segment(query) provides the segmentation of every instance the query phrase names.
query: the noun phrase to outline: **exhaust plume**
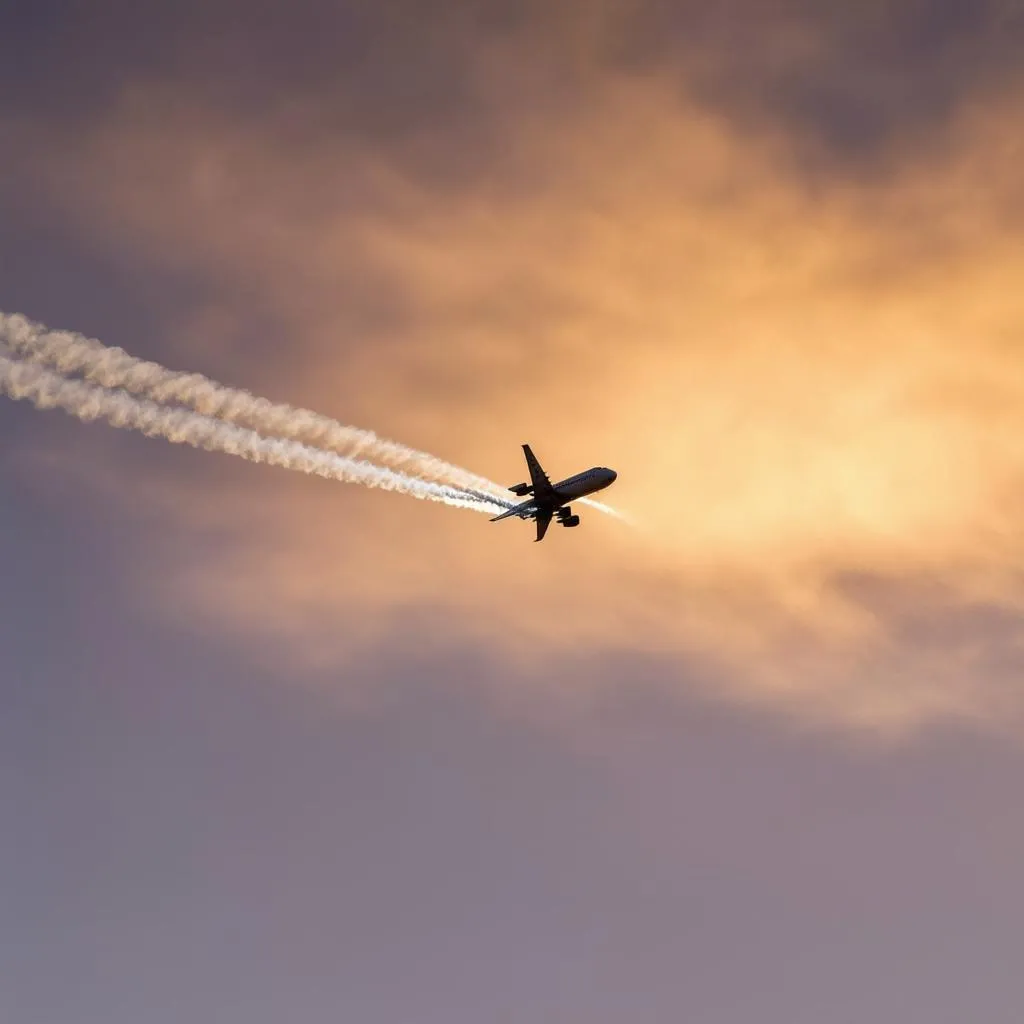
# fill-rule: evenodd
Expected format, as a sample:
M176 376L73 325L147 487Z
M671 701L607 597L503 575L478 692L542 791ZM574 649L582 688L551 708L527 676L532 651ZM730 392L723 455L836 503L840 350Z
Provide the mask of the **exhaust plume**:
M394 470L287 439L263 437L258 432L183 408L172 408L88 381L67 379L54 370L9 358L0 351L0 391L15 399L28 401L41 409L57 408L83 421L103 420L113 426L205 450L234 455L253 462L267 464L343 482L360 484L490 514L499 503L488 496L431 481L414 478Z
M200 374L173 371L153 362L133 357L123 350L73 332L53 331L20 315L0 313L0 340L16 358L52 368L61 376L78 375L105 388L118 388L158 404L184 406L202 415L253 430L259 434L300 442L315 448L333 451L347 458L371 460L407 474L444 483L497 500L502 507L512 507L500 485L429 454L377 436L374 432L347 425L307 409L268 401L242 389L226 387Z
M438 484L435 495L444 493L506 510L514 506L503 486L432 455L300 407L270 401L242 389L228 387L200 374L175 371L75 332L52 330L19 314L0 313L0 357L9 354L25 370L8 370L6 379L21 381L18 387L26 388L28 363L39 366L52 375L35 378L36 382L47 380L46 395L74 395L84 403L73 409L47 398L43 399L83 419L78 409L93 409L107 391L106 407L124 420L113 425L148 431L131 421L145 409L145 423L173 423L177 426L184 422L183 415L189 409L198 417L189 436L227 440L228 434L209 434L215 423L238 428L240 437L251 435L264 445L276 440L295 443L297 450L338 455L343 464L391 471L395 479ZM581 498L580 503L622 520L625 516L595 499ZM93 385L97 392L67 390L76 383ZM249 459L256 450L265 453L268 449L243 445ZM126 413L132 396L138 396L134 414ZM88 418L112 419L106 413ZM387 486L379 481L368 486Z

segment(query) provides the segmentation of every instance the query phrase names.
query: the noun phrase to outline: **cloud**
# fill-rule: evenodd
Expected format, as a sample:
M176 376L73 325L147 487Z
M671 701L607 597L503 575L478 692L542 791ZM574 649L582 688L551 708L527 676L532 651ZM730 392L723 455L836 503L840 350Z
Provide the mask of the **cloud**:
M322 666L342 662L354 645L387 635L401 617L423 615L438 638L482 644L527 666L585 651L639 651L665 661L683 686L698 678L731 699L874 729L897 730L949 715L998 722L1019 715L1020 503L1024 452L1024 389L1019 372L1022 193L1017 132L1024 96L1007 85L958 97L946 120L901 126L857 173L808 166L806 140L784 107L741 119L676 68L609 59L600 20L569 56L491 38L467 59L474 114L383 142L372 132L325 133L323 115L344 88L251 113L204 102L180 82L139 85L98 121L43 143L42 185L85 230L120 252L204 275L216 297L217 316L189 316L191 342L175 362L262 390L369 427L511 483L522 478L517 442L530 439L554 474L601 462L620 470L613 499L639 521L636 530L589 515L583 529L532 548L526 533L417 507L253 476L204 499L238 524L231 541L189 564L175 548L178 588L222 626ZM763 56L821 52L831 34L793 29ZM551 685L587 687L564 670ZM297 378L281 379L285 362L306 367ZM257 524L245 514L255 499L264 506Z

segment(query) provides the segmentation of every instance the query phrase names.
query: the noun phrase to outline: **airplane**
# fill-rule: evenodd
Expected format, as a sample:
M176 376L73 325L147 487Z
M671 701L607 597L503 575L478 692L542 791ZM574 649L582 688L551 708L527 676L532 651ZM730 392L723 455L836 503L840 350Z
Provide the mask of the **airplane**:
M490 520L495 522L514 516L524 519L535 519L537 526L536 543L543 539L552 520L557 519L562 526L569 528L579 526L580 516L571 512L570 502L610 486L617 478L616 471L603 467L595 467L552 485L549 479L528 444L522 444L532 483L519 483L508 489L519 497L532 496Z

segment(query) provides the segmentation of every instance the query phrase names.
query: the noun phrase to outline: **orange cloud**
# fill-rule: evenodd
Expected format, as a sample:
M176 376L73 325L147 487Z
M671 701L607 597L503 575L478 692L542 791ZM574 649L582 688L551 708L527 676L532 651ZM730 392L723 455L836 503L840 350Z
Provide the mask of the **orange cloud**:
M380 431L511 483L522 477L517 442L530 439L555 474L602 462L621 472L611 499L637 520L632 529L589 512L584 529L532 548L527 531L376 494L328 494L325 488L253 476L243 493L204 498L234 525L230 544L179 571L178 585L223 625L286 645L290 656L329 665L392 629L398 616L425 615L439 637L479 639L517 660L595 650L643 651L678 663L682 681L705 677L733 700L774 703L798 713L888 730L950 715L1002 721L1024 698L1016 677L1023 549L1017 513L1024 459L1022 194L1018 174L1020 97L967 104L952 123L885 153L867 173L809 173L793 135L772 124L740 128L661 75L591 76L549 105L518 103L507 53L493 52L478 86L501 146L458 184L409 170L427 157L458 166L460 137L411 139L403 163L353 139L320 136L310 110L270 111L260 124L225 117L171 91L141 91L81 141L71 160L58 142L49 153L53 189L88 227L128 249L201 271L217 286L218 308L183 315L185 362ZM265 314L274 345L266 362L244 363L235 327ZM265 506L258 524L243 513L255 499ZM568 671L554 685L586 687Z

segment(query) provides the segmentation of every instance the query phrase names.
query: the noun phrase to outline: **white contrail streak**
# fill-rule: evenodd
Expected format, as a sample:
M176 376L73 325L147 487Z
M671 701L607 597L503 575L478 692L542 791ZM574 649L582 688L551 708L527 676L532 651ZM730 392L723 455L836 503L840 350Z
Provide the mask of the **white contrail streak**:
M12 359L0 353L0 391L15 399L31 401L39 409L57 408L84 421L102 420L112 425L197 448L234 455L254 462L277 466L338 481L399 492L418 498L492 514L497 502L434 482L410 477L393 470L286 439L262 437L258 432L182 408L171 408L90 382L68 379L45 367Z
M604 503L593 499L584 497L580 499L576 499L579 503L585 505L628 524L632 525L633 521L623 513Z
M181 406L202 416L258 434L264 440L279 439L295 442L304 447L338 454L342 458L362 464L377 463L396 471L398 476L449 485L452 489L504 510L514 506L503 486L422 451L377 436L374 432L345 424L307 409L271 402L242 389L227 387L200 374L174 371L75 332L54 331L19 314L0 313L0 356L7 352L18 360L46 366L62 377L76 374L103 388L127 391L157 406ZM627 518L609 506L585 497L579 502L620 520Z
M350 458L365 458L420 477L449 484L496 498L502 507L512 507L500 485L429 454L377 436L370 431L350 426L306 409L271 402L242 389L226 387L200 374L172 371L156 363L133 357L123 350L73 332L53 331L20 315L0 313L0 340L17 358L50 367L63 376L78 374L106 388L119 388L163 405L182 405L206 416L252 429L262 435L302 442L313 447L333 451Z

